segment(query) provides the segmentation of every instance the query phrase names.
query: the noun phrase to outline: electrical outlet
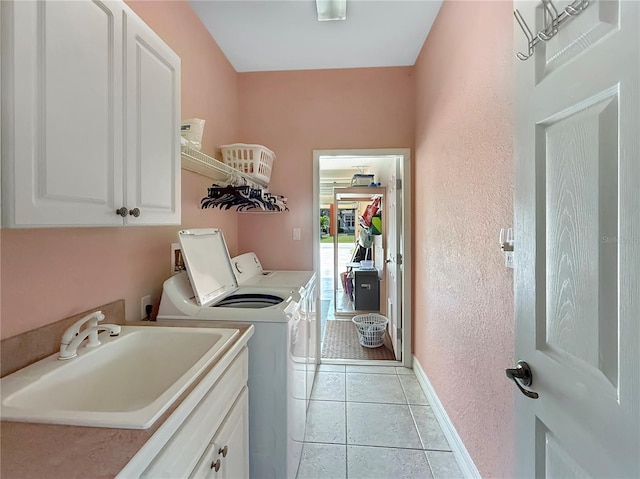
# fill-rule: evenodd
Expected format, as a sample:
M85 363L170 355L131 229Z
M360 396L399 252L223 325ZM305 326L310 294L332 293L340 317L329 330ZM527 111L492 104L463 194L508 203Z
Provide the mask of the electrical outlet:
M140 315L141 319L145 319L147 318L147 314L146 309L147 305L151 305L151 295L147 295L141 298L141 311Z
M297 241L301 240L301 229L299 228L293 228L293 240L297 240Z

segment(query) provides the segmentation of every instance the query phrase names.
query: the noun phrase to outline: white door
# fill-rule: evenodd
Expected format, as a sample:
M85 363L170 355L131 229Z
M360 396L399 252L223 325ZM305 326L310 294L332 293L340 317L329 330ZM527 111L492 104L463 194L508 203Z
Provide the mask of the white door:
M180 224L180 58L143 22L134 14L127 11L124 27L127 35L125 52L127 64L125 82L127 99L126 124L126 193L125 204L130 213L126 218L127 224Z
M3 174L6 211L4 221L6 225L17 226L74 225L122 225L122 218L114 214L122 200L122 99L121 68L122 42L120 4L111 2L39 1L2 2L3 132L3 140L7 139L3 153Z
M389 321L389 332L396 360L402 360L401 300L400 289L401 275L399 271L401 261L400 250L400 237L398 233L402 231L402 226L397 223L402 216L401 206L402 204L401 189L398 189L397 166L393 165L392 174L387 186L387 207L385 212L387 217L387 239L386 272L387 294L387 314Z
M516 359L528 362L534 378L530 388L540 394L537 400L516 392L517 477L581 478L640 478L640 28L639 1L616 1L592 1L580 15L562 25L554 39L540 43L531 59L515 62L516 87L515 282L516 327ZM542 29L542 4L516 0L515 4L534 31ZM518 48L522 33L516 25L515 42ZM568 2L557 2L558 8L564 8Z

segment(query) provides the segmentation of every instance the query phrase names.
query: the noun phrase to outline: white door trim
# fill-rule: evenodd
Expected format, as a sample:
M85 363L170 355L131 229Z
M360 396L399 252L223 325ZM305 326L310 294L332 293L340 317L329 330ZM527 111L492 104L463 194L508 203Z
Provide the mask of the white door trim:
M313 150L313 268L316 272L318 292L320 289L319 260L320 256L319 197L319 182L320 178L319 167L321 156L396 156L404 158L401 164L402 178L402 226L402 276L401 280L402 288L402 364L406 367L412 367L412 353L411 349L412 339L412 280L412 233L411 224L412 212L411 165L411 148L392 148L388 149L355 149ZM321 338L320 333L321 322L317 320L317 346L319 351ZM318 359L322 356L319 352Z

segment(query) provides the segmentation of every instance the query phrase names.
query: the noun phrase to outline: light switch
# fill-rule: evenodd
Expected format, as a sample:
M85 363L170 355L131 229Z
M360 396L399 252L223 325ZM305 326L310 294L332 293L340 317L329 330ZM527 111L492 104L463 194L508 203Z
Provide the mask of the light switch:
M301 240L301 229L299 228L293 228L293 240Z
M505 252L505 267L513 269L514 267L514 263L513 252Z

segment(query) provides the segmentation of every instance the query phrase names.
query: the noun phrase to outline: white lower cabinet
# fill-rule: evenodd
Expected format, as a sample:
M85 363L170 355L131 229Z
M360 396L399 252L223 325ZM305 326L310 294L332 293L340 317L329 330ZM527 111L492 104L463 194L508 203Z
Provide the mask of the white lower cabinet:
M241 479L249 477L248 448L248 391L245 387L225 420L190 477L192 479Z
M248 351L245 345L239 352L235 353L224 373L212 382L210 375L215 374L215 368L209 373L157 431L117 476L119 478L188 478L249 479L248 416ZM199 397L194 402L194 395Z

